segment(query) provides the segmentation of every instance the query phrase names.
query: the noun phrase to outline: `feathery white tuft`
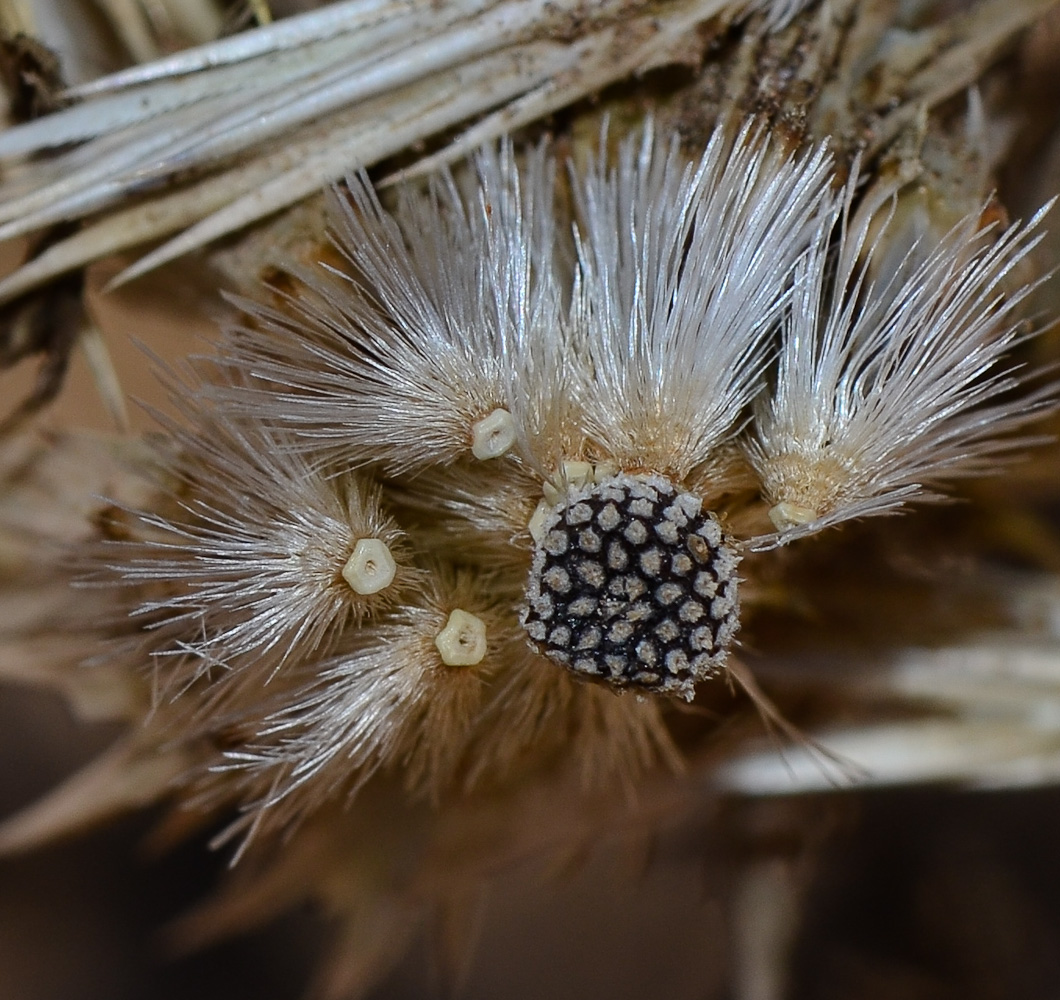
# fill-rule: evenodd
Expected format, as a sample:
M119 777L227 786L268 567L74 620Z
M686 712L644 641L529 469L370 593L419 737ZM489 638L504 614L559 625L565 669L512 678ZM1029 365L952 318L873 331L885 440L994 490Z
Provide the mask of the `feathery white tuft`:
M832 162L822 146L809 156L793 157L782 153L749 122L731 139L723 127L716 130L698 163L689 165L673 139L667 147L650 129L621 145L616 168L608 168L602 156L583 178L571 176L579 213L578 270L571 322L572 355L579 361L571 384L583 416L584 431L607 458L628 469L643 466L683 478L708 460L725 437L732 434L745 407L760 388L770 340L790 292L792 267L807 247L827 196Z
M812 252L799 267L796 290L786 324L774 396L759 407L749 451L783 542L849 519L891 511L911 500L936 498L931 488L942 479L992 472L999 458L1027 442L1010 434L1054 405L1055 386L1035 392L1019 391L1032 376L1004 358L1022 338L1018 308L1036 285L1020 284L1014 272L1041 238L1038 225L1048 206L1024 226L980 229L978 211L962 220L935 246L915 245L896 270L873 281L867 276L882 238L869 242L868 224L849 234L845 207L837 214L838 250L831 247L829 226L822 229Z
M229 718L246 736L239 749L228 750L202 783L204 801L219 788L227 798L239 787L244 815L227 833L247 835L293 825L331 799L352 798L377 771L396 773L410 793L436 801L480 788L502 786L515 772L548 764L575 773L586 789L608 788L616 782L631 787L642 773L660 765L679 771L682 762L665 729L658 702L615 697L610 691L577 683L547 660L533 654L513 627L506 601L490 595L496 581L449 570L434 570L418 598L362 632L354 640L356 648L323 661L301 664L283 695L257 704L245 718ZM450 665L434 644L454 611L473 614L485 628L487 651L481 660L472 665Z
M421 471L472 456L475 427L501 407L511 418L512 453L545 478L557 472L563 458L584 458L675 473L682 479L710 460L721 441L734 433L746 405L761 387L770 342L791 291L793 268L808 246L829 199L830 159L822 149L803 157L785 156L749 125L732 138L719 128L699 162L688 166L674 142L662 147L651 126L621 144L617 169L599 165L569 176L576 212L573 247L565 241L546 146L530 152L521 168L509 142L476 156L469 194L445 171L425 198L403 187L396 215L387 214L363 177L350 180L350 202L339 201L334 226L339 247L350 263L351 277L306 274L287 311L245 307L259 322L233 331L224 353L255 378L226 396L226 403L262 414L293 432L309 447L349 464L381 463L391 472Z
M133 618L157 638L147 640L153 653L157 692L172 697L207 675L220 682L229 671L240 674L258 666L263 677L310 654L324 654L342 630L391 605L417 573L408 566L403 534L383 509L379 488L355 476L326 477L289 446L282 434L250 422L242 424L185 403L185 412L196 416L196 431L170 426L181 452L168 466L175 483L168 511L137 513L129 537L105 541L94 551L95 579L136 588ZM374 594L357 593L342 574L359 541L378 539L399 562L394 583Z
M562 392L560 378L563 321L555 258L553 171L544 146L530 155L521 173L509 142L499 150L487 149L474 158L474 189L463 194L448 171L432 181L427 196L403 187L396 215L386 212L364 175L349 180L350 199L332 198L334 238L352 273L308 272L287 313L245 304L258 323L232 331L225 355L255 376L250 391L236 387L227 404L250 408L297 433L304 445L351 465L382 463L391 474L445 465L473 454L477 426L500 408L514 415L510 431L517 449L542 430L541 422Z
M421 593L391 616L349 638L355 648L326 660L303 663L292 675L282 697L256 702L237 723L247 735L240 749L229 750L213 769L229 795L233 786L242 787L245 816L230 833L292 824L335 796L352 796L378 769L402 771L404 784L416 793L436 798L451 785L484 699L487 678L502 666L498 659L498 626L502 620L495 600L483 602L484 589L466 573L432 572ZM486 626L487 652L479 664L464 666L448 665L435 642L456 610L475 615ZM206 781L207 792L216 782Z

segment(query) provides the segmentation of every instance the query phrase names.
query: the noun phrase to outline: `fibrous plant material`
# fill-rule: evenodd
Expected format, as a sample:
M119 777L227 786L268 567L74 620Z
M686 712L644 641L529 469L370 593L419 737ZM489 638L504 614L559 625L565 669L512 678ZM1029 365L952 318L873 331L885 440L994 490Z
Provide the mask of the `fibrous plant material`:
M939 474L966 475L994 468L1002 455L1022 443L1005 435L1013 411L988 405L1014 387L1019 374L997 360L1017 342L1021 331L1013 321L1022 300L1034 291L1033 283L1007 295L1002 291L1006 278L1034 248L1040 234L1028 240L1013 230L1000 234L982 227L974 216L960 221L936 246L914 245L892 274L856 275L857 262L871 272L873 255L864 235L842 233L835 250L840 263L834 272L812 260L799 283L799 300L791 312L773 398L762 404L753 454L776 526L789 538L845 519L884 512L913 498L930 499L929 485ZM1048 404L1043 396L1023 399L1018 421Z
M852 98L835 136L807 125L843 96L829 90L798 112L761 71L788 58L816 81L828 76L808 55L833 26L826 5L712 5L708 15L728 73L762 103L720 98L708 122L680 108L711 93L710 63L659 102L655 118L624 112L548 139L492 139L386 191L329 131L342 99L405 100L413 84L433 93L443 80L399 75L373 94L342 46L369 44L341 18L369 12L361 2L335 5L75 92L82 103L0 141L10 155L54 145L47 170L6 206L13 234L71 213L121 211L131 180L160 179L202 139L200 167L253 171L261 142L300 150L267 130L283 119L316 129L328 171L303 175L315 185L349 169L327 197L328 242L243 281L215 349L162 380L174 409L89 514L60 519L61 555L31 564L11 531L10 590L32 582L42 596L31 615L4 591L12 645L42 677L97 672L111 714L131 722L130 734L97 767L0 829L0 847L18 848L132 803L170 797L247 863L275 865L268 899L290 901L296 869L366 939L334 981L366 987L395 956L378 942L513 858L574 851L612 829L652 829L717 787L762 796L781 789L775 757L744 749L742 726L717 724L737 687L789 735L784 696L807 718L806 748L826 732L816 770L792 769L791 787L808 790L858 773L859 747L887 754L909 736L925 740L920 773L938 773L953 720L875 717L876 700L924 707L947 697L937 678L901 689L887 653L865 660L817 701L824 654L802 667L790 619L811 599L826 605L834 571L798 574L809 551L834 552L831 528L940 498L950 482L992 473L1055 407L1056 390L1030 354L1040 330L1024 309L1043 288L1044 210L1011 225L970 180L925 224L910 148L934 164L949 150L925 119L914 134ZM486 80L524 43L566 60L620 25L619 9L605 6L555 39L557 9L501 3L425 10L416 25L441 71L469 65ZM210 89L218 66L236 78L264 52L307 75L300 91L242 102L237 87ZM454 123L488 107L458 102L467 80L445 77L454 90L433 95ZM710 6L678 3L657 12L656 40ZM12 511L32 502L24 462L3 471ZM520 122L522 99L473 126L475 138ZM99 143L111 152L74 187L65 170ZM998 603L999 584L986 572L956 604ZM364 49L370 65L396 73L412 56ZM492 47L482 39L516 13L528 23ZM160 102L150 118L119 98L127 88ZM261 178L267 210L277 209L284 172ZM1010 736L1030 718L1020 710L985 728ZM396 125L373 156L400 151L409 137ZM873 151L869 124L908 143ZM983 106L972 98L967 142L981 135ZM194 125L156 160L169 124ZM30 462L36 476L69 452L60 447ZM1011 752L1018 762L1044 751L1030 737ZM912 633L931 616L927 604L901 621ZM844 8L851 38L872 19ZM779 709L761 690L755 673L779 693ZM391 10L372 29L405 23ZM949 24L956 39L976 19Z
M621 2L462 0L446 3L346 0L258 30L73 88L68 96L76 102L67 114L9 131L0 142L0 157L60 149L46 169L8 182L8 196L0 207L0 239L116 206L153 178L157 186L181 186L182 174L209 175L174 199L163 198L141 222L103 239L112 251L139 243L192 225L191 229L128 273L139 273L311 195L345 171L393 155L417 139L442 131L490 110L470 142L459 143L453 156L636 72L693 59L700 43L689 33L716 20L720 26L765 9L769 25L783 26L802 4L715 0L675 0L663 5ZM23 291L35 281L30 272L68 267L90 249L82 239L57 251L5 285L0 297Z

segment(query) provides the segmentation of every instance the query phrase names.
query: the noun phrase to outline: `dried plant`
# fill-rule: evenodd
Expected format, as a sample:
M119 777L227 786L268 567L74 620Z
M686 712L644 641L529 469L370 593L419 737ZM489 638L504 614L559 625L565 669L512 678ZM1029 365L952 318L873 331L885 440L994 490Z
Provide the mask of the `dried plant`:
M1017 460L1033 448L1053 470L1052 317L1049 175L1024 199L1029 221L1010 223L991 187L1013 139L999 56L1050 4L724 3L350 3L320 6L225 38L63 89L42 115L0 134L0 239L41 233L28 258L0 283L11 317L3 348L13 361L37 350L63 363L85 320L40 310L57 281L79 282L92 261L177 233L121 272L118 285L194 251L224 274L229 313L208 352L172 369L152 362L169 407L150 436L9 435L0 454L0 675L56 688L84 714L126 723L114 747L46 798L0 824L0 850L18 851L131 807L163 799L239 862L228 890L184 931L197 939L316 896L338 920L338 943L317 986L325 996L357 996L378 984L431 913L464 911L471 888L521 859L562 859L617 832L649 837L728 795L741 801L883 783L1048 784L1058 772L1060 732L1050 711L1058 676L1055 640L1040 621L1056 612L1055 565L997 529L1006 518L1039 516ZM731 989L739 996L782 997L795 919L789 870L749 865L733 894ZM876 519L952 495L955 482L978 490L977 506ZM135 57L165 35L113 7ZM602 107L570 106L609 85L663 66L682 67L606 93ZM214 241L310 198L234 248ZM466 935L442 932L456 968ZM903 570L913 550L945 568ZM548 135L517 132L557 111ZM1006 469L1003 487L969 485Z

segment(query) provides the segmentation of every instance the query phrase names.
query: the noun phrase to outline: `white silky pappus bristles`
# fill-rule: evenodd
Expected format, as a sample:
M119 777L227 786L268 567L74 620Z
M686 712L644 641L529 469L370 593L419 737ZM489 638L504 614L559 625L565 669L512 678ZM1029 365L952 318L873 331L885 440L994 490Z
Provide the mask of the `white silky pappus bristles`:
M476 156L476 191L464 196L449 173L434 181L426 197L402 188L396 215L386 212L363 176L349 179L350 199L333 198L333 234L353 273L344 280L326 272L304 275L306 284L287 315L248 305L250 314L258 313L258 327L234 331L227 355L259 380L276 383L251 396L249 404L298 434L305 445L352 465L382 463L391 474L445 465L473 454L481 422L502 409L513 417L506 431L517 448L541 430L541 416L563 395L559 352L563 350L560 278L555 274L553 169L543 147L531 155L521 173L510 145ZM238 386L232 406L246 396Z
M403 784L418 794L436 798L451 785L484 702L488 678L504 667L498 658L499 633L506 631L500 606L483 602L484 588L468 574L441 570L429 572L423 589L397 612L352 637L354 648L328 659L310 661L295 668L282 698L253 705L241 723L249 734L241 748L227 751L213 769L216 777L242 788L246 817L232 832L252 824L256 830L296 822L336 794L351 796L375 771L401 769ZM457 613L476 622L486 647L473 663L449 663L437 642ZM207 779L206 789L217 785L216 780Z
M310 654L325 654L342 630L390 606L417 575L410 567L403 533L383 510L379 487L359 476L330 477L313 467L277 432L252 421L240 423L187 401L181 409L198 424L194 431L170 425L178 447L177 457L164 463L173 482L171 502L163 512L131 512L129 533L99 545L88 564L94 579L134 588L132 619L160 637L154 644L155 680L159 695L172 696L203 675L258 670L265 676ZM368 541L377 566L351 566Z
M698 163L689 165L674 141L662 142L650 130L622 144L615 168L599 158L582 178L572 174L571 183L578 210L577 244L578 266L570 323L571 385L582 409L582 429L607 459L627 468L644 467L684 478L709 458L725 437L732 434L746 405L757 392L769 357L770 339L790 293L792 267L808 245L819 213L827 199L831 162L823 147L800 158L783 155L763 133L747 124L732 139L723 127L716 130Z
M678 771L682 762L666 731L659 703L616 697L607 690L578 684L530 652L512 620L505 600L489 596L497 581L436 566L428 572L420 595L354 637L352 650L302 664L292 671L283 695L252 705L243 717L231 712L224 721L246 734L240 748L226 750L199 783L203 803L218 795L228 798L238 789L244 815L226 834L251 836L296 825L326 802L337 797L351 798L378 770L394 773L410 793L436 802L454 794L501 786L515 774L550 764L573 770L587 790L633 784L642 773L659 765ZM454 625L471 628L484 645L467 662L450 662L437 641Z
M1021 339L1019 306L1036 286L1020 283L1016 270L1042 237L1039 224L1049 205L1027 223L997 233L996 227L981 228L979 211L960 221L936 246L915 245L894 273L869 280L875 248L888 238L887 223L870 243L867 223L858 232L847 232L848 206L841 206L835 219L836 245L823 231L798 270L795 295L787 317L773 396L758 406L749 450L782 542L843 521L890 511L911 500L937 499L931 488L942 479L994 472L999 459L1028 442L1011 434L1055 405L1056 385L1032 393L1022 386L1040 373L1022 370L1004 358Z
M512 454L547 479L562 459L587 458L689 475L734 433L742 412L760 385L771 335L790 294L792 268L809 243L828 198L829 158L822 149L802 157L786 157L750 125L731 136L720 128L697 164L688 165L675 143L661 143L650 128L621 144L617 169L601 164L569 175L576 211L573 247L565 239L546 147L531 152L521 168L509 143L474 157L474 191L465 194L447 172L424 197L405 189L394 216L385 211L363 177L350 179L351 200L336 202L335 236L353 274L345 283L331 275L302 275L305 290L291 296L287 312L246 305L258 323L231 331L224 353L256 379L226 395L226 405L267 414L310 448L349 464L381 463L393 474L446 465L474 454L476 429L501 407Z

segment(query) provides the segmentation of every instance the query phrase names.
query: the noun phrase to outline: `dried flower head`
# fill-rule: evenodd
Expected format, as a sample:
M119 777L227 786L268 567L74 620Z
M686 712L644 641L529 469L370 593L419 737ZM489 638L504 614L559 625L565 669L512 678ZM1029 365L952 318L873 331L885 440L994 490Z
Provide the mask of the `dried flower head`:
M771 338L792 293L794 270L828 204L828 159L823 150L802 158L785 156L749 125L732 137L720 128L697 164L686 164L674 143L661 149L652 129L621 145L615 169L602 158L569 178L576 213L571 247L556 224L557 198L546 148L536 149L521 170L510 145L478 154L470 193L445 174L423 195L406 189L392 217L362 178L350 180L351 200L339 204L337 237L352 274L344 278L307 274L303 291L282 310L249 309L258 322L230 332L224 356L253 377L218 389L222 405L274 421L305 449L342 468L378 464L390 479L413 477L422 502L446 509L450 482L430 474L458 463L467 503L489 514L450 520L453 556L465 559L486 516L518 547L534 550L521 620L538 650L584 677L692 698L695 684L720 669L737 628L737 550L711 507L733 486L718 470L720 448L737 434L742 413L762 383ZM516 593L528 569L516 562L510 588Z
M873 274L874 252L863 220L860 231L848 233L846 210L837 217L838 240L819 239L799 269L795 302L787 317L774 395L759 404L750 454L781 537L786 541L844 520L886 512L914 499L933 499L927 488L941 478L990 473L1003 455L1026 442L1009 434L1051 406L1051 391L1012 395L1028 375L1003 360L1021 337L1020 305L1036 286L1009 287L1013 273L1043 237L1037 225L1049 205L1025 227L1014 226L1003 232L980 228L978 213L961 219L936 246L913 245L893 273Z
M83 488L113 498L58 520L78 577L65 560L18 570L35 588L18 602L0 564L1 655L10 630L40 665L42 621L64 622L48 681L131 730L105 758L41 804L0 826L0 850L16 848L126 805L170 797L235 848L245 886L205 924L318 892L347 921L333 994L369 985L424 913L464 898L468 885L516 857L572 854L624 826L650 831L713 785L758 795L826 785L836 770L781 769L773 755L744 752L730 688L742 688L770 720L786 725L750 672L781 692L829 691L806 715L855 721L829 730L842 753L869 745L887 765L910 734L945 747L959 738L954 720L997 709L984 755L1036 722L998 693L992 677L946 687L934 656L881 653L853 670L768 644L778 605L786 642L806 604L816 533L937 496L947 479L988 473L1028 438L1020 430L1054 406L1055 394L1026 363L1041 216L1008 228L984 223L983 190L965 191L918 237L903 225L910 157L885 177L878 157L922 100L934 106L975 75L985 56L918 69L898 86L863 53L825 58L870 36L857 3L751 2L386 4L357 0L71 92L79 104L0 136L0 157L39 156L0 208L0 236L101 213L0 283L2 300L109 250L192 227L133 267L123 280L350 174L327 195L330 243L295 263L273 260L267 285L237 299L213 357L197 361L185 383L162 376L180 413L131 456L138 488ZM605 127L593 153L566 120L556 147L495 137L636 68L697 61L711 42L725 50L725 98L685 88L696 114L658 105L659 125ZM389 183L373 184L361 167L482 112L470 131ZM922 31L918 53L981 52L1013 32L937 14L952 33ZM925 714L940 704L953 718L859 724L856 711L897 694ZM1004 603L1005 580L975 578L965 603ZM830 87L827 99L790 108L789 81ZM857 103L868 75L883 82L871 110ZM25 487L14 461L0 475L16 496ZM827 564L817 593L844 583ZM267 59L276 73L245 92ZM911 772L907 757L878 780ZM941 772L928 752L916 774ZM0 562L9 551L0 506ZM1024 580L1010 600L1030 602ZM118 211L132 190L143 203Z
M91 572L90 581L129 584L133 619L158 638L154 661L158 697L167 698L207 677L223 684L223 675L243 663L270 673L306 656L326 654L339 635L390 605L415 579L402 531L385 511L379 486L360 476L330 477L312 466L281 434L255 422L238 423L181 397L194 389L177 385L170 390L190 427L167 420L172 443L162 482L168 498L161 510L127 511L92 557L106 565Z
M827 152L788 155L749 125L718 131L694 163L648 128L566 176L562 198L547 145L519 157L511 143L482 150L460 176L445 172L424 190L404 188L390 213L361 174L333 198L334 234L344 267L303 268L270 304L241 302L244 320L228 329L216 360L170 393L181 407L151 506L123 510L94 550L92 582L113 585L110 650L153 687L157 741L182 748L186 794L202 810L240 809L226 836L290 829L384 773L434 803L503 785L516 774L576 771L587 787L631 786L646 767L680 768L661 695L692 701L698 685L726 672L741 622L741 560L753 579L767 509L785 541L844 519L889 509L943 473L981 471L1009 443L990 434L1019 426L1047 405L1044 395L993 401L1021 383L1001 358L1018 338L1012 317L1027 288L1005 297L1001 284L1034 243L1026 230L976 233L969 218L934 248L916 248L893 276L868 281L873 255L864 230L846 237L850 190L834 195Z

